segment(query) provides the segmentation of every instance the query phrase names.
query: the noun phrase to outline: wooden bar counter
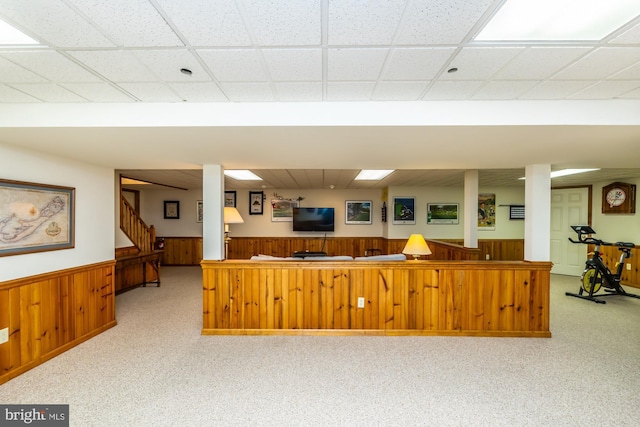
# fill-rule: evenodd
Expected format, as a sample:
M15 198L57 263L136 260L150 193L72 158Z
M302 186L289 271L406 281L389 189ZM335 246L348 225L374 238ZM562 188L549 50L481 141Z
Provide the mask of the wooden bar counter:
M550 262L504 261L259 261L239 260L211 261L205 260L201 263L203 271L203 335L437 335L527 337L550 337L549 320Z

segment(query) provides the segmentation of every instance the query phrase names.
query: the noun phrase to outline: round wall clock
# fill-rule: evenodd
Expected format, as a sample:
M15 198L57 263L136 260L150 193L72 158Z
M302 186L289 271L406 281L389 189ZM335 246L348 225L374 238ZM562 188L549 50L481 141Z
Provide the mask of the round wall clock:
M612 214L613 213L635 213L635 194L636 186L631 184L616 182L603 187L602 200L602 213Z

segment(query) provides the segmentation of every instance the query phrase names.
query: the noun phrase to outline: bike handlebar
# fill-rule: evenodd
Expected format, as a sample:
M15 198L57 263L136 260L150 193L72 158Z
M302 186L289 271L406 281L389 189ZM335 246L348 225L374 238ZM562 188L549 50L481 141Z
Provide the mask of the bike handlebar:
M590 237L584 237L580 236L578 241L571 238L568 238L569 241L573 243L592 244L596 245L609 246L615 246L620 248L621 250L625 248L634 248L635 244L631 242L618 242L612 243Z

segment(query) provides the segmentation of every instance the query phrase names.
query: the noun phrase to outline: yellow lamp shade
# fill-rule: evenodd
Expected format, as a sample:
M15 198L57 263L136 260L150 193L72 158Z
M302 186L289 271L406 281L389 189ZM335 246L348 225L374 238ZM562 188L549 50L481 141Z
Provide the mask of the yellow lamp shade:
M432 253L429 247L424 238L421 234L411 234L402 252L408 255L413 255L414 259L418 259L422 255L429 255Z

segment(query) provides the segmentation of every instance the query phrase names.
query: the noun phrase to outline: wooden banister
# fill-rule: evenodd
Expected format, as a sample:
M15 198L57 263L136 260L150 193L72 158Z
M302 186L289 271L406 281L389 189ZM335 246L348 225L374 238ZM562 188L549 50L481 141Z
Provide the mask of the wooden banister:
M147 226L132 206L121 194L120 199L120 227L125 234L126 234L139 251L144 253L153 251L156 234L154 226Z

